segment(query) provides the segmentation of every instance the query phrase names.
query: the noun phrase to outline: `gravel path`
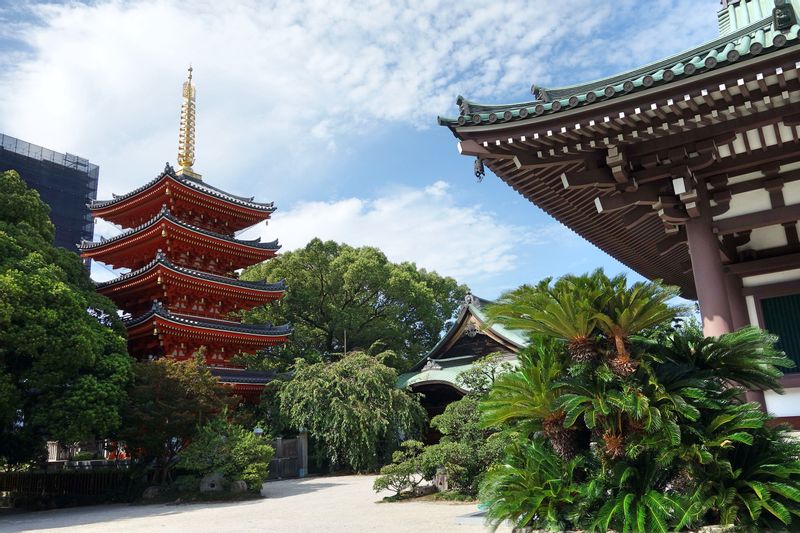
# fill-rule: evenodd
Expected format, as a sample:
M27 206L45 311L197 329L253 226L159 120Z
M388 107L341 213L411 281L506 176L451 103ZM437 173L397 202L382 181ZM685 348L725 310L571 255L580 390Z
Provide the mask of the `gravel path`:
M348 533L369 532L392 533L437 533L449 531L464 533L487 531L480 523L457 524L456 518L476 511L476 505L441 502L417 502L377 503L384 494L375 494L371 488L375 476L339 476L280 481L266 483L262 492L267 498L242 502L174 505L107 505L47 511L8 516L0 519L0 532L42 531L65 532L124 532L181 531L187 533L218 532L247 532L292 533L305 532Z

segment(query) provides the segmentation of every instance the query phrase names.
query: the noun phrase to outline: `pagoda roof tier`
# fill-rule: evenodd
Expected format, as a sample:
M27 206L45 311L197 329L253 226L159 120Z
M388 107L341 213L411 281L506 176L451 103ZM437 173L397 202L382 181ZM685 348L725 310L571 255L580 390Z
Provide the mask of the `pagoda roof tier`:
M525 123L558 113L565 114L570 111L599 104L615 98L620 98L703 74L709 70L722 69L733 64L782 49L797 43L800 25L795 24L786 31L775 29L771 15L734 32L680 53L635 69L589 82L550 89L534 85L530 88L535 99L528 101L505 104L480 104L460 96L456 99L461 113L457 118L439 117L439 123L451 128L462 127L506 127L510 124Z
M162 206L161 210L152 218L143 224L111 238L98 241L83 241L79 246L82 257L95 259L110 265L138 269L146 265L159 250L166 250L176 263L182 263L175 258L175 253L169 253L173 240L185 243L186 253L193 258L202 257L216 257L219 261L230 264L217 268L202 268L217 273L225 273L257 263L273 257L280 247L277 240L269 242L261 242L260 238L253 240L241 240L186 223L173 215L166 206Z
M259 371L225 367L210 367L209 369L212 375L218 379L222 383L228 384L257 385L265 385L281 376L276 371Z
M179 266L172 263L163 252L159 252L154 260L142 267L109 281L96 283L98 292L114 300L120 308L132 312L145 306L149 307L151 302L165 294L172 298L174 292L188 293L190 295L199 295L208 300L232 301L236 304L225 305L215 312L224 315L233 310L248 309L283 297L286 290L286 284L284 280L274 283L267 283L263 281L246 281Z
M233 195L184 174L177 174L172 167L168 164L164 171L148 183L124 195L116 195L110 200L96 200L88 204L94 217L99 217L124 227L134 227L155 215L165 203L182 218L191 218L193 222L218 231L235 232L253 225L268 218L275 211L274 202L262 203L254 202L252 197L247 198Z
M292 330L289 324L277 326L269 324L244 324L237 322L211 319L171 313L158 302L154 302L150 311L140 316L125 321L130 341L134 341L140 337L151 337L155 335L162 340L167 337L176 342L192 338L193 344L226 345L235 346L237 350L230 350L230 356L240 351L251 352L270 346L287 342Z

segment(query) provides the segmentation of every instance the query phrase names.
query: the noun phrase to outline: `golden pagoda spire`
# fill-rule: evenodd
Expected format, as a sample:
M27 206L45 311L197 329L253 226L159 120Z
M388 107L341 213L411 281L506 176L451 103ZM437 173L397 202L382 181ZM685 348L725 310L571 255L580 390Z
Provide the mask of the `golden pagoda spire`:
M195 106L196 90L192 80L192 75L193 69L190 64L188 71L188 75L187 79L183 84L181 113L179 135L178 158L178 164L180 167L178 174L198 179L201 179L201 175L194 172L192 166L195 160Z

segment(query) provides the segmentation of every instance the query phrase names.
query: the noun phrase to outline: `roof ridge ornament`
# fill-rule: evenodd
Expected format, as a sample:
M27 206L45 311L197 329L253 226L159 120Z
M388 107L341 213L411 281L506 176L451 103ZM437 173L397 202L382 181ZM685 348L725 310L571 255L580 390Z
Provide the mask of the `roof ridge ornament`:
M775 0L775 6L772 13L773 15L773 22L775 30L784 31L789 30L797 21L792 5L785 0Z
M200 180L202 176L194 171L192 167L195 161L196 93L196 89L192 81L192 75L193 69L190 63L188 70L187 80L183 83L182 96L182 101L179 134L178 159L177 159L180 169L176 174Z

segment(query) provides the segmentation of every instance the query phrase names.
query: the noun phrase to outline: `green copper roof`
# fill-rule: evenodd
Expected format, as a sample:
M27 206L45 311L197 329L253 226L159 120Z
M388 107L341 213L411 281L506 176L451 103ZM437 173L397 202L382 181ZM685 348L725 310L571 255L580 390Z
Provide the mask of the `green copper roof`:
M456 384L456 379L460 373L469 368L474 362L480 358L479 354L472 354L455 357L440 358L436 357L438 351L454 338L470 314L484 327L518 349L524 348L530 343L522 332L508 329L500 325L496 324L487 327L488 318L482 307L493 303L470 294L465 300L455 322L434 347L408 372L400 375L396 384L398 388L402 388L423 383L446 383L463 392L467 392L464 388ZM516 366L516 359L512 359L513 354L509 354L509 361Z
M437 360L431 368L416 372L408 372L400 375L396 383L397 388L405 388L426 383L444 383L450 385L462 392L469 392L467 389L457 383L457 377L463 372L469 369L473 364L475 360L470 357L460 357L448 359ZM505 361L515 367L519 364L517 359Z
M729 17L724 29L727 33L715 40L633 70L587 83L552 89L548 89L534 85L532 90L535 100L510 104L490 105L476 103L459 96L457 102L460 109L460 116L456 118L439 118L439 123L451 128L509 123L556 113L560 111L584 106L691 77L730 64L798 44L800 27L797 23L784 30L774 29L771 8L761 19L742 27L737 26L747 20L742 14L746 7L740 6L730 10L739 17L732 23ZM750 6L748 13L757 13L753 6L760 1L759 6L771 3L764 0L741 0ZM731 0L727 0L728 4L738 4Z
M529 342L528 338L519 330L511 330L497 323L490 325L489 329L521 348L527 346ZM482 308L473 304L469 304L469 309L482 323L487 324L489 321L488 317L482 309ZM490 302L483 301L487 303L492 303Z

